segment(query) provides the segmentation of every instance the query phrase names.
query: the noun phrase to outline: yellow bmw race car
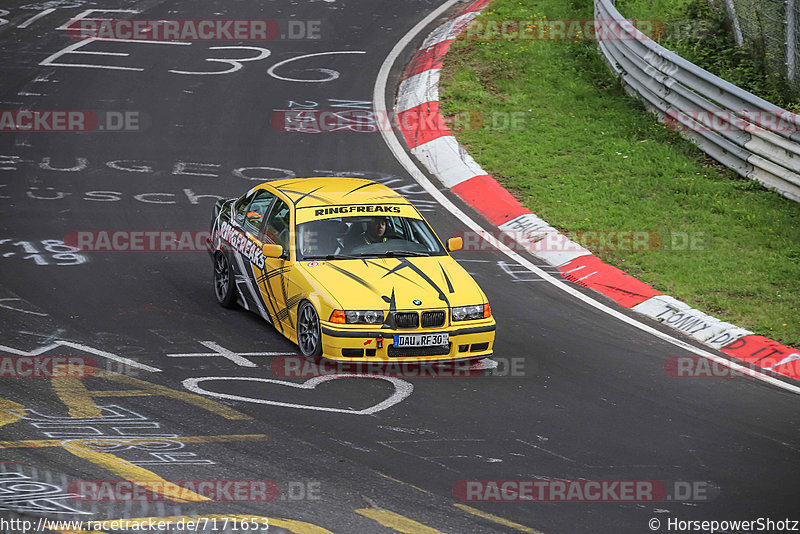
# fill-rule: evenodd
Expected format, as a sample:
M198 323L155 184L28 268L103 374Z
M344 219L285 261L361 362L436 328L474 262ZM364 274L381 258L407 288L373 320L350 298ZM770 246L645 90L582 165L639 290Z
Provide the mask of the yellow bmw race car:
M299 347L302 356L352 362L370 361L401 362L449 361L491 357L496 326L486 297L473 279L448 253L462 247L461 238L451 238L445 248L418 210L400 194L381 184L365 179L324 177L279 180L258 185L239 198L216 202L209 248L214 263L214 288L219 303L226 307L240 305L259 314Z

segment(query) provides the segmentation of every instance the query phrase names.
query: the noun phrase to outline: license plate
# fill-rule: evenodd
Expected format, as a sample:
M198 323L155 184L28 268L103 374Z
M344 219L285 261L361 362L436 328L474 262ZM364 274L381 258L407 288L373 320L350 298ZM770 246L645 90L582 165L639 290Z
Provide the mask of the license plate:
M449 333L437 333L435 334L398 334L394 335L394 347L418 347L441 346L447 346L449 339Z

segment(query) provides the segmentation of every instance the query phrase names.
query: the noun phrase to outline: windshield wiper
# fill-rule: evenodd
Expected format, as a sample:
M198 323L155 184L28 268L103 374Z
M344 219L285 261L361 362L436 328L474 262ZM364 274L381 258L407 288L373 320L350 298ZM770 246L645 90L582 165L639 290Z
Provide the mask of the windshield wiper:
M367 252L355 254L355 257L359 258L372 257L380 258L385 257L396 257L415 256L426 257L431 255L427 252L414 251L396 250L389 250L391 251L379 252Z
M360 256L349 255L339 254L329 254L327 255L311 255L303 256L302 261L309 260L316 260L323 259L329 261L340 259L359 259Z
M431 255L427 252L416 251L396 250L392 250L390 251L386 251L384 254L388 256L428 256Z

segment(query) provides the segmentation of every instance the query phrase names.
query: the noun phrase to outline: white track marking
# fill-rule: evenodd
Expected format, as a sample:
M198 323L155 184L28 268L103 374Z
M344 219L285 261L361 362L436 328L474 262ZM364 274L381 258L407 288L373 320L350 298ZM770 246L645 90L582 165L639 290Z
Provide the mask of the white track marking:
M94 13L122 13L137 14L141 12L140 10L128 9L89 9L83 11L62 25L56 28L56 30L61 30L66 31L70 30L70 26L73 25L72 28L78 29L79 27L73 26L77 21L84 20ZM112 19L99 19L102 20L114 20Z
M14 307L2 302L9 301L22 301L22 298L4 298L0 300L0 308L2 308L23 313L28 314L39 316L49 316L45 313L41 313L33 311Z
M213 351L204 353L189 353L167 354L168 357L176 358L177 357L223 357L242 367L257 367L257 365L244 356L280 356L293 355L293 353L279 352L253 352L237 353L223 347L212 341L200 341L199 343Z
M0 351L4 351L11 354L22 356L36 356L60 346L68 347L106 358L121 363L130 367L133 367L151 372L161 372L161 369L144 364L138 362L121 356L88 346L72 342L61 340L56 340L55 342L45 346L38 347L30 351L26 351L17 349L0 344Z
M627 316L599 302L562 282L523 257L489 234L479 225L450 201L425 175L405 151L394 133L379 128L380 133L390 150L398 161L415 180L435 199L454 216L473 231L478 232L492 245L514 261L524 266L557 288L592 307L636 328L683 349L707 358L714 362L796 394L800 394L800 387L782 381L731 361L696 347ZM376 111L387 110L385 98L386 86L390 70L401 53L416 35L445 11L460 0L448 0L413 27L393 48L382 64L373 91L373 106Z
M16 27L18 28L23 29L29 26L37 20L57 10L55 8L50 8L45 10L35 15L21 24Z
M208 377L190 378L183 381L183 386L196 394L237 401L302 409L358 415L370 415L384 410L402 401L413 392L413 385L407 381L394 377L352 374L338 374L315 377L303 383L297 383L278 380L253 377ZM308 390L315 389L319 383L348 378L385 380L393 384L395 391L385 400L371 407L361 410L343 409L320 406L289 403L247 397L236 395L213 392L202 389L198 384L207 381L242 381L268 383Z

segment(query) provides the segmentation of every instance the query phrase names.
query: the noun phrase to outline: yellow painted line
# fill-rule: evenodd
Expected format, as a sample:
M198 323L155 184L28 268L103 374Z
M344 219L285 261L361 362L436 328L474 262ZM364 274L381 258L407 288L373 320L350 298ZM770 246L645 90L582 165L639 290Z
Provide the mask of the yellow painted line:
M366 509L356 509L355 512L361 515L377 522L384 526L388 527L405 534L444 534L440 531L432 528L388 510Z
M105 437L91 438L84 441L96 441L118 442L133 445L141 443L151 442L154 440L167 440L178 441L182 443L204 443L238 441L245 441L268 440L268 436L261 434L254 434L250 435L229 435L207 436L185 436L173 438L149 438L133 439L121 437ZM0 441L0 449L15 448L32 448L55 447L63 447L64 441L69 441L73 446L81 443L85 440L67 440L49 439L47 440L31 440L9 441Z
M201 522L199 532L209 529L213 529L214 523L204 524L204 520L212 521L216 519L217 530L221 530L226 518L228 521L227 530L240 531L245 532L245 529L238 528L242 522L247 522L250 527L255 519L260 529L262 521L267 521L270 528L277 527L288 529L292 534L333 534L331 531L313 524L301 521L281 518L275 518L255 515L237 514L233 515L213 514L211 515L153 517L130 518L86 521L87 525L90 521L94 527L96 523L105 522L107 526L112 521L126 522L129 526L133 523L144 523L144 528L138 530L148 531L148 522L157 523L161 521L174 526L180 522ZM56 530L64 534L105 534L104 532L93 530ZM250 532L266 532L269 530L262 530L250 529ZM238 520L239 524L235 529L231 521Z
M454 503L454 506L464 511L477 516L514 529L518 531L530 534L545 534L540 531L523 525L522 525L492 514L482 511L460 503Z
M186 502L209 501L210 499L165 480L152 472L107 452L79 448L82 443L88 449L92 446L85 444L95 442L122 443L133 446L139 443L147 443L159 438L125 440L110 438L98 438L82 440L32 440L0 442L0 449L11 448L25 448L60 447L67 451L154 493L164 496L175 502ZM200 443L257 440L267 439L266 435L228 435L226 436L197 436L159 439L171 439L185 443Z
M133 446L139 443L147 443L159 438L123 440L111 438L97 438L82 440L69 440L47 439L16 441L0 441L0 449L54 447L59 447L78 457L91 462L96 465L154 493L168 498L176 502L185 502L208 501L213 500L181 487L160 477L153 472L107 452L82 449L77 446L81 445L94 442L122 443ZM268 438L262 434L236 434L228 436L190 436L178 438L160 438L161 439L172 439L185 443L201 443L260 440Z
M16 402L0 398L0 427L16 422L22 419L23 415L18 415L24 413L24 406ZM11 413L12 410L18 412L18 414Z
M61 440L21 440L19 441L0 441L0 449L15 448L37 448L46 447L61 446Z
M154 493L166 497L175 502L189 502L210 501L213 500L165 480L154 473L110 453L90 450L85 450L65 447L66 450L74 455L89 461L129 481Z
M68 408L69 417L102 417L101 410L96 405L92 399L93 393L88 390L80 378L68 377L53 377L51 380L52 387L57 395Z
M58 395L71 410L90 410L89 403L92 397L133 397L154 396L167 397L184 402L225 418L239 421L253 418L213 400L184 391L180 391L141 380L105 369L97 369L93 376L128 386L134 389L129 389L94 391L84 388L84 391L72 384L59 386L59 381L68 380L82 380L54 377L51 381L58 394L60 389L66 396Z
M414 485L392 477L388 475L376 471L379 475L392 481L400 484L405 485L427 494L432 495L432 493L428 491L418 487Z

